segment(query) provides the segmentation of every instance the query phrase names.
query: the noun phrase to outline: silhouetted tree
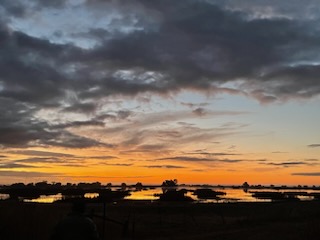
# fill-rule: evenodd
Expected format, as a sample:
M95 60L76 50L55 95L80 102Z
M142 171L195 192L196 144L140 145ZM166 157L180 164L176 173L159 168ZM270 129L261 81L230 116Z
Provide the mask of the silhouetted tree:
M162 184L161 186L164 187L177 187L178 185L178 180L176 179L172 180L165 180Z
M42 188L43 189L48 188L48 187L50 184L49 185L47 181L41 181L43 182L38 182L34 185L38 188Z
M168 202L175 201L181 201L186 202L184 201L190 202L194 200L190 197L184 195L188 192L187 191L186 189L182 189L177 191L176 189L169 189L158 196L160 197L159 200L162 201L170 201Z
M124 191L127 189L127 184L126 183L122 183L121 186L121 190Z
M245 181L242 185L243 188L249 188L251 186L246 182Z
M137 182L135 186L135 187L137 191L141 191L143 188L143 186L141 182Z
M246 194L248 192L248 188L251 186L246 182L245 181L242 185L243 190Z

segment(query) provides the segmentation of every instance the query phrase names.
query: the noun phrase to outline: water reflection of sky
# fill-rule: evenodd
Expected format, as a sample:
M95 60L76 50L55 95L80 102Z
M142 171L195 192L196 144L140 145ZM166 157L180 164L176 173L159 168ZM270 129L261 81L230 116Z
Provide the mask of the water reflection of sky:
M194 195L192 191L198 189L194 187L188 187L187 190L189 190L186 195L190 197L196 201L204 203L211 203L234 202L270 202L270 199L258 199L252 196L252 193L249 191L246 192L242 189L224 188L226 189L214 188L212 189L216 191L221 191L227 194L222 196L218 199L209 199L207 200L199 199ZM150 189L138 191L132 191L130 196L128 196L124 199L135 200L155 200L159 198L155 195L163 193L161 188L153 188L155 189ZM297 196L301 200L312 200L312 197L306 196ZM253 191L263 191L276 192L279 190L265 189L258 190ZM301 191L298 190L294 192L306 192L306 190ZM282 192L291 191L293 190L281 190ZM315 192L314 190L307 192Z
M242 189L224 188L225 189L215 188L211 188L216 191L221 191L226 193L226 195L222 195L219 199L207 199L209 200L198 199L197 196L193 195L193 191L198 188L188 186L186 196L189 196L197 202L206 203L214 203L237 202L270 202L270 199L258 199L252 196L252 192L268 191L269 192L278 192L278 190L268 189L258 189L250 190L246 192ZM124 198L130 200L147 200L151 201L159 199L158 194L164 193L163 192L162 188L157 188L145 189L140 191L132 190L131 188L131 195ZM58 194L54 195L48 195L50 196L42 195L36 199L26 200L28 199L23 200L26 202L51 203L55 201L60 200L63 198L62 194ZM94 198L100 195L97 193L86 193L84 198ZM311 196L297 196L301 200L311 200L314 198ZM316 192L320 193L320 191L314 190L296 190L293 192L305 192L309 193L312 192ZM0 194L0 200L3 200L9 198L9 194ZM282 190L279 192L292 192L292 190ZM181 187L176 190L182 189Z
M160 194L162 193L162 189L160 188L153 188L155 189L150 189L138 191L132 191L130 196L128 196L124 199L135 200L156 200L160 197L155 196L156 194Z
M0 194L0 200L3 200L9 198L9 194Z
M42 195L38 198L34 199L24 199L25 202L29 202L46 203L51 203L55 201L60 200L62 199L62 195L59 193L60 194L52 195Z

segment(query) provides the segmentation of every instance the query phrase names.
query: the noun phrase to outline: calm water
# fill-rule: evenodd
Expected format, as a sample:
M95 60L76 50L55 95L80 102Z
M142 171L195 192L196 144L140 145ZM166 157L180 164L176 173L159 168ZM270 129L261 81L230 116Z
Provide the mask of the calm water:
M201 202L208 203L212 202L216 203L235 202L267 202L272 200L258 199L254 198L250 192L246 192L241 189L226 188L224 189L216 188L212 188L213 190L225 192L227 194L220 197L222 198L218 200L202 200L198 199L196 195L192 195L192 192L187 192L185 196L189 196L196 201ZM156 200L160 197L154 196L162 193L162 188L154 188L145 190L137 191L132 190L130 196L125 197L125 199L134 200ZM28 200L23 200L26 202L51 203L57 200L61 200L63 196L60 194L53 195L47 196L43 195L36 199ZM96 193L88 193L84 195L87 198L93 198L99 195ZM307 196L297 196L301 200L311 200L314 198ZM293 192L320 192L315 190L295 190ZM266 191L270 192L272 191L277 192L277 190L267 189L260 190L252 190L256 192L259 191ZM0 199L6 199L10 196L6 194L0 194ZM194 190L198 188L187 187L186 190ZM292 192L293 190L279 190L282 192Z
M208 200L198 199L197 196L193 195L192 192L188 192L185 196L189 196L195 200L201 202L208 203L212 202L216 203L233 202L269 202L272 200L259 199L252 197L252 193L243 191L243 189L239 189L227 188L223 189L219 188L210 188L216 191L221 191L226 193L226 195L220 196L222 198L218 200L211 200L213 199ZM159 198L153 195L157 194L162 193L162 188L154 188L156 189L151 189L139 191L131 192L131 196L126 197L126 199L137 200L156 200ZM299 200L312 200L312 197L298 196ZM295 192L320 192L320 191L310 190L295 190ZM265 189L259 190L252 190L256 192L260 191L277 192L277 190ZM185 189L192 190L196 190L197 188L189 187ZM292 190L281 190L281 192L292 192Z

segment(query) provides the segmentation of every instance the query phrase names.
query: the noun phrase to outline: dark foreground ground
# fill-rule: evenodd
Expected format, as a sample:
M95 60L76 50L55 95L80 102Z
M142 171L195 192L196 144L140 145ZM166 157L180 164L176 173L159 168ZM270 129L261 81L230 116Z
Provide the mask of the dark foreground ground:
M103 216L103 204L88 204L87 209L88 214L94 215L93 219L98 228L101 238L108 240L117 239L193 239L232 240L250 239L259 240L270 239L275 240L320 239L320 202L239 203L213 204L156 203L134 201L115 204L106 204L106 217L112 220L105 221L98 216ZM0 201L0 240L24 240L28 239L35 240L45 240L49 239L54 227L70 210L70 205L65 203L47 204L10 202ZM128 223L123 225L120 223Z

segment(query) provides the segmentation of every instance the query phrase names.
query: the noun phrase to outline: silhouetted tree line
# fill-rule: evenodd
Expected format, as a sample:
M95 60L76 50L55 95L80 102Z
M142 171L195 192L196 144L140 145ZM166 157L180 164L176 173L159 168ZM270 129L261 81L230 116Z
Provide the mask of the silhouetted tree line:
M68 183L64 184L57 182L49 183L46 181L41 182L24 184L25 183L16 183L6 186L2 186L0 189L0 193L5 194L9 194L10 198L8 199L20 200L20 198L27 199L34 199L38 198L42 195L55 195L60 193L64 196L64 199L70 196L78 197L83 198L86 193L98 193L101 200L103 198L107 199L124 197L129 194L129 191L126 191L126 186L124 182L121 186L122 193L115 193L121 191L111 191L111 183L104 186L99 182L87 183L82 182L77 184Z

